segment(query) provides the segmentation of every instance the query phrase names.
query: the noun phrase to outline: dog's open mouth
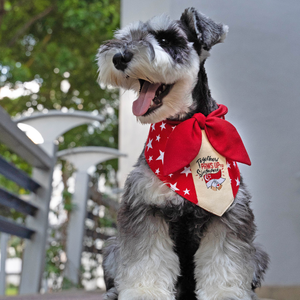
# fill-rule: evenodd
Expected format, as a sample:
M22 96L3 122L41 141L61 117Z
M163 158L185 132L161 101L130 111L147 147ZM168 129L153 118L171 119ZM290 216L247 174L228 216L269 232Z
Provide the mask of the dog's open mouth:
M169 84L157 83L151 84L150 82L140 79L140 86L141 84L140 93L138 99L134 101L132 109L134 116L145 116L151 113L163 105L163 98L169 93L174 84Z

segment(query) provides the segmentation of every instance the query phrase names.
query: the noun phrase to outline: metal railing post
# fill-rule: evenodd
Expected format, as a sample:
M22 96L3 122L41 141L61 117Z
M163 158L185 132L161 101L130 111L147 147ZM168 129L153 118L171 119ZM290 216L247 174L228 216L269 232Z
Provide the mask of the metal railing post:
M5 295L6 289L6 267L7 249L7 243L9 239L9 235L4 233L0 233L1 252L0 272L0 295Z
M58 136L75 127L84 124L91 123L95 121L101 122L105 119L101 116L95 116L87 112L71 112L64 113L60 111L50 111L46 114L40 113L35 113L30 116L25 116L13 120L17 123L23 123L31 126L38 130L44 139L44 143L39 146L51 157L52 161L50 169L46 170L34 168L32 178L43 186L38 190L33 202L39 209L37 215L33 218L28 216L25 224L36 232L31 240L26 241L23 258L22 273L19 294L31 294L40 292L42 277L45 265L46 247L48 228L48 216L52 190L52 179L54 167L56 160L56 152L57 148L54 143Z
M55 156L57 146L52 143L52 159L53 161L52 166L49 170L45 170L37 168L33 169L32 179L40 183L41 187L34 196L33 204L39 208L39 209L35 217L28 216L26 222L26 226L36 231L31 240L26 240L23 258L22 273L19 294L29 294L38 293L40 290L42 277L45 265L45 257L48 227L48 220L49 208L52 192L52 181L54 166L56 161Z

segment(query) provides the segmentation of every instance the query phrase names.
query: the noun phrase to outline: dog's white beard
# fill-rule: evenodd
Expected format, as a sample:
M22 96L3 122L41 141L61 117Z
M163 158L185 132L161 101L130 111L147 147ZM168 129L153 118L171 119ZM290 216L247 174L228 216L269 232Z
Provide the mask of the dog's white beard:
M155 39L152 42L155 54L155 58L151 61L151 53L145 48L137 49L133 47L134 56L127 68L122 72L116 69L112 62L113 56L120 51L113 48L101 53L104 47L100 48L98 56L99 74L99 81L105 85L110 85L123 88L126 90L133 90L138 94L140 89L140 85L138 79L142 79L154 83L174 84L169 94L162 99L163 105L148 115L137 117L141 123L156 123L165 119L177 116L185 115L189 110L193 103L192 92L196 84L200 61L198 56L191 44L189 45L191 49L189 63L181 65L175 63L172 59L158 44Z

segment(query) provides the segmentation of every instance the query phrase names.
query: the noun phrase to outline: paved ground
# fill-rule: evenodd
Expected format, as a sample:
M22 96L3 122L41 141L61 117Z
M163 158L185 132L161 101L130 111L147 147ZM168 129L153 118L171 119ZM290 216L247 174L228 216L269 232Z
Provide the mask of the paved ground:
M15 296L0 297L0 300L52 300L103 300L102 296L100 292L91 292L76 291L72 292L60 292L48 294L40 295Z
M75 292L59 292L50 294L38 295L18 296L0 297L0 300L52 300L103 300L102 294L99 292L88 292L79 291ZM271 299L262 299L261 297L261 300L273 300Z

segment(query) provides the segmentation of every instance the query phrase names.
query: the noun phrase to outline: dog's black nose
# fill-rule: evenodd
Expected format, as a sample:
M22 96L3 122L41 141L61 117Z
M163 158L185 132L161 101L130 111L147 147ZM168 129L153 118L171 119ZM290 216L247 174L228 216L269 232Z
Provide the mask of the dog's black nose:
M129 51L125 50L124 53L118 53L113 56L113 63L116 69L123 71L126 69L128 64L131 60L133 56L133 53Z

